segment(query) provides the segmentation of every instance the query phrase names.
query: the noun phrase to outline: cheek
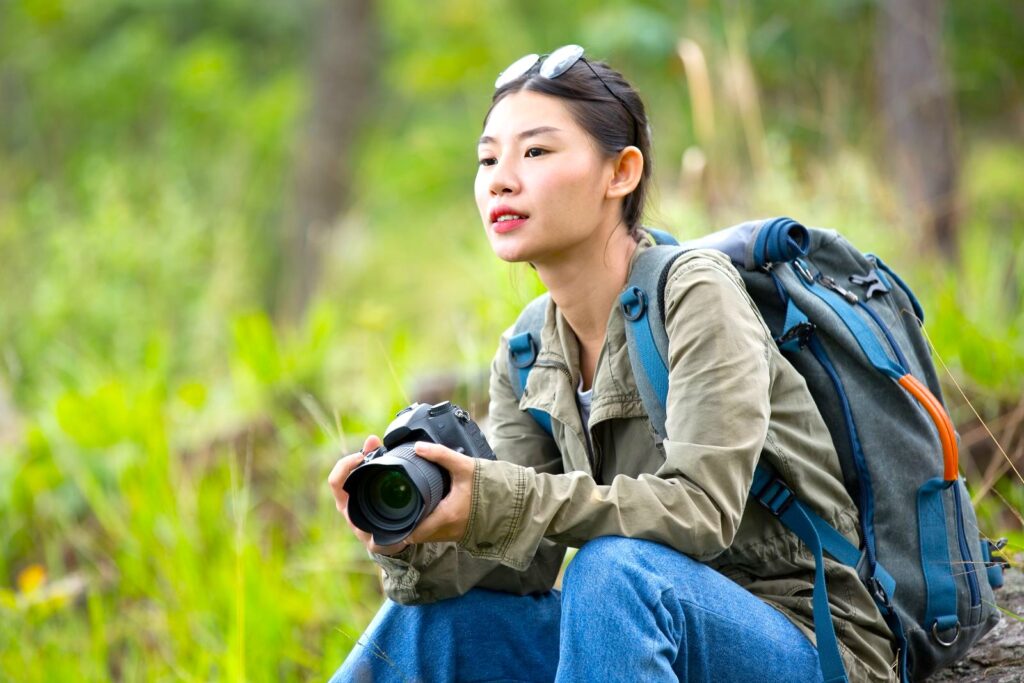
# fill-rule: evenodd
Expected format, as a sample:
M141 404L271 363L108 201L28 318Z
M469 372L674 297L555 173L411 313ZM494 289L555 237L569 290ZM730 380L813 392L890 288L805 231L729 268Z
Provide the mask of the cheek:
M482 168L476 174L474 185L474 193L478 211L483 219L489 200L488 184L486 178L483 177Z
M596 208L600 205L600 201L602 194L600 190L600 178L590 171L582 164L567 164L555 172L545 185L559 188L559 202L568 209L571 205L574 212Z

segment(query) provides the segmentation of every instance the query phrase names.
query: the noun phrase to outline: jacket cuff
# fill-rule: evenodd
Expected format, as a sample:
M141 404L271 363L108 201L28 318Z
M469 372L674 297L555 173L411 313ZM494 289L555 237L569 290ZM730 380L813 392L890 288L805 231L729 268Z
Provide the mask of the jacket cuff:
M515 551L522 545L515 542L521 532L521 521L525 507L525 499L532 470L506 461L479 460L474 470L470 512L466 530L458 545L475 557L495 559L507 566L521 571L526 569L532 558Z
M372 560L384 570L383 585L385 593L397 602L404 604L418 600L418 594L416 587L420 577L420 572L412 563L414 548L410 546L391 556L369 552Z

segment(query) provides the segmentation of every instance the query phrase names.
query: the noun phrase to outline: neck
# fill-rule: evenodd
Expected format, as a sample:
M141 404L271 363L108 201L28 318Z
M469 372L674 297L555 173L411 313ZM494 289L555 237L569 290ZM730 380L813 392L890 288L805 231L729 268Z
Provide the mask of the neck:
M618 228L574 246L571 252L542 263L535 263L538 275L549 291L554 301L577 337L584 351L593 351L603 344L605 332L611 310L626 281L631 256L636 248L636 242L620 225Z

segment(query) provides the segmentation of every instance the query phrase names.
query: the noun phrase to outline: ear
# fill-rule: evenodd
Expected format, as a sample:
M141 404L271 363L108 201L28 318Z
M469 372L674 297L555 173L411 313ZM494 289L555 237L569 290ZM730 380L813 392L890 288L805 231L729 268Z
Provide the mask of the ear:
M613 173L606 192L606 198L618 198L627 196L635 190L642 177L644 161L642 152L636 146L627 146L613 160Z

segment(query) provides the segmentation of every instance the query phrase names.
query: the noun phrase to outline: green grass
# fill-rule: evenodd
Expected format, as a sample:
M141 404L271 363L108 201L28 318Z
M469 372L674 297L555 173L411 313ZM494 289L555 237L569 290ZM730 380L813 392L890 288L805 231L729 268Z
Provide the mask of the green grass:
M469 199L431 213L378 222L355 215L355 232L329 248L324 290L304 323L291 330L276 330L229 255L243 243L237 225L208 240L213 226L180 186L156 204L135 197L130 175L112 170L105 181L107 206L74 218L44 247L54 257L34 294L49 307L9 299L4 318L20 325L19 338L7 344L5 361L22 414L19 439L0 449L0 680L324 680L342 660L380 603L376 571L337 513L325 479L337 456L357 449L366 433L380 432L408 396L414 376L439 368L469 374L487 367L499 334L540 286L528 268L505 266L491 255ZM812 224L838 228L863 248L878 251L914 285L924 305L933 345L984 417L994 418L1020 397L1024 365L1020 299L1024 285L1019 226L998 221L1018 192L1012 183L968 185L974 211L963 224L963 264L953 271L916 249L917 237L895 229L884 186L869 163L850 150L797 178L785 156L750 185L729 215L711 217L706 207L663 186L660 223L687 238L740 218L785 213ZM1021 527L1005 509L1024 505L1018 484L1008 480L978 504L982 532L1024 547ZM976 150L975 172L1020 177L1024 160L995 147ZM147 235L123 228L143 203L148 213ZM971 417L950 386L947 395L958 424ZM34 589L24 583L42 567L47 578ZM60 212L55 204L31 210Z

